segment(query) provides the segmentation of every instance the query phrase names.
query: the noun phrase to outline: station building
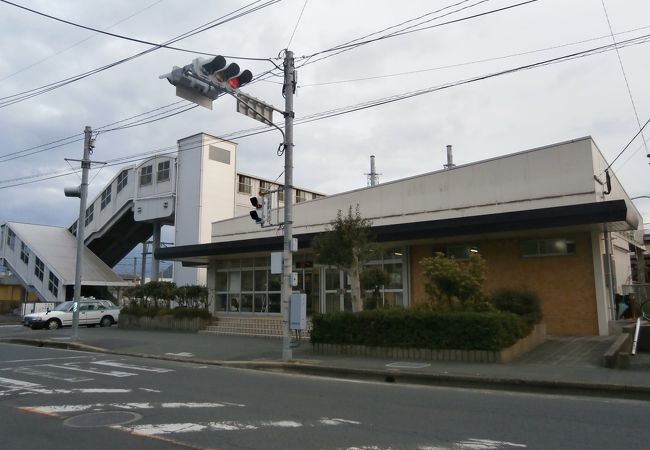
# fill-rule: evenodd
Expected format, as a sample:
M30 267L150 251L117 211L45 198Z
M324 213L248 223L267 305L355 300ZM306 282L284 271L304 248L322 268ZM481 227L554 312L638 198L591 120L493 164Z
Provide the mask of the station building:
M607 335L615 314L614 297L631 278L630 253L643 246L642 218L591 137L568 141L329 196L298 202L294 208L293 233L299 242L299 250L294 256L294 271L298 273L298 285L295 289L307 295L308 313L323 313L351 309L349 285L343 273L336 269L317 264L310 249L311 239L326 229L339 212L358 207L362 217L372 220L372 231L382 249L368 265L382 267L390 276L390 282L381 288L382 303L407 308L426 301L425 280L419 263L422 258L441 252L460 260L477 251L487 263L487 292L503 287L527 288L539 294L548 333L569 335ZM207 269L207 280L213 312L218 315L280 315L280 276L270 272L270 254L282 250L283 238L277 227L261 228L252 221L247 212L239 210L240 216L211 222L209 243L188 244L178 239L175 246L156 250L157 258L176 261L187 268L203 267ZM283 214L281 205L271 214L281 218Z

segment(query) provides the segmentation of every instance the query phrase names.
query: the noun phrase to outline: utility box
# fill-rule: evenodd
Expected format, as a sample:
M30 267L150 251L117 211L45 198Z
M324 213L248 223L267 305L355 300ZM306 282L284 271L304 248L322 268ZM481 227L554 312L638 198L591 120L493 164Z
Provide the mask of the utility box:
M293 293L290 297L290 330L302 330L306 329L306 294L300 293Z
M283 253L281 252L272 252L271 255L271 274L282 274L283 272L282 263L283 265Z

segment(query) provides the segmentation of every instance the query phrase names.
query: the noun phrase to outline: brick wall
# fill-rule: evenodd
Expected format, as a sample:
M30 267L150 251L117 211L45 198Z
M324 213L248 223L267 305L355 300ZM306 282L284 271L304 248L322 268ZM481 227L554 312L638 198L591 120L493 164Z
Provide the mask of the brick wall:
M544 320L548 333L566 335L598 335L595 286L591 246L591 237L589 233L573 233L569 235L553 234L548 237L567 237L575 240L576 250L574 255L527 258L520 257L520 239L506 239L479 241L473 240L471 244L477 244L486 263L487 277L484 287L487 293L501 287L525 287L537 293L540 297ZM431 256L432 245L411 246L411 300L413 305L426 299L424 287L425 282L419 262L423 257Z

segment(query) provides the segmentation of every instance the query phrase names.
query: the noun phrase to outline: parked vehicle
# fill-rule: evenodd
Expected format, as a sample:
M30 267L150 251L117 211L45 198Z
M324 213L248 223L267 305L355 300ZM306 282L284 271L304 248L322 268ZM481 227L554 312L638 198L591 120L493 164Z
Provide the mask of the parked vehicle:
M78 303L79 313L79 325L91 327L98 325L104 327L108 327L119 321L120 308L109 300L89 299L83 299ZM41 312L25 315L23 319L23 325L35 329L45 328L50 329L56 329L65 326L71 326L73 321L73 301L66 301L49 310Z

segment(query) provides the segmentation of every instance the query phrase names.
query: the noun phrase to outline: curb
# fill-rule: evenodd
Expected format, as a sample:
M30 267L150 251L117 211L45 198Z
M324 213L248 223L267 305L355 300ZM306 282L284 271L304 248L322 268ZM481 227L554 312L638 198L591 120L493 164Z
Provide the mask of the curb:
M232 361L210 360L111 350L79 343L36 339L14 338L2 338L0 342L25 345L73 350L176 362L210 365L228 368L299 374L343 379L390 383L494 390L563 395L575 395L595 397L610 397L640 400L650 400L650 386L594 383L552 380L536 380L516 378L408 372L397 369L367 369L337 366L324 366L298 361L287 362L279 361Z

